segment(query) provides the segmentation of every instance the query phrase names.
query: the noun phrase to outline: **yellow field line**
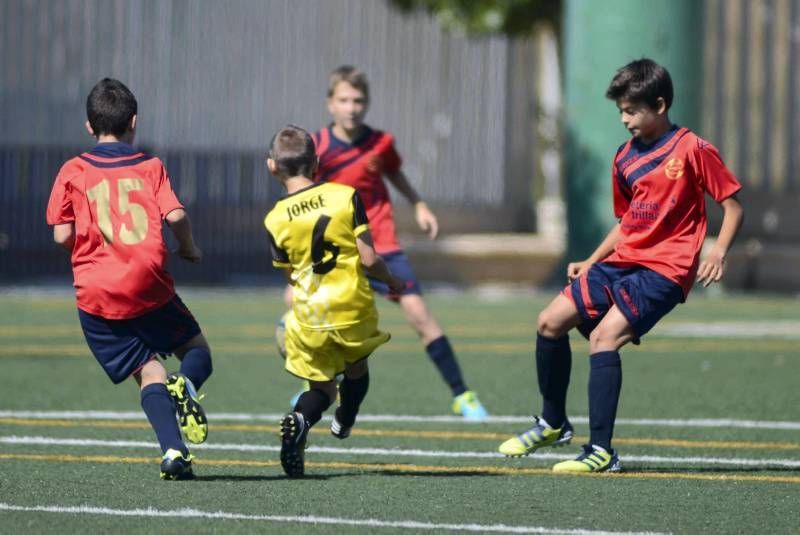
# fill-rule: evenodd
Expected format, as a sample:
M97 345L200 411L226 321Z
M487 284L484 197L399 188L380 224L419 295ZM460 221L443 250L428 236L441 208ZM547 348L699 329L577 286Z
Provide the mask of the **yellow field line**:
M549 469L543 468L524 468L481 466L439 466L433 465L327 462L310 462L305 463L308 468L331 469L351 469L374 472L462 474L482 475L487 474L520 476L518 475L540 475L559 476ZM567 476L584 477L600 477L642 479L669 479L709 481L760 482L800 484L800 476L769 476L726 474L701 474L658 472L621 472L623 473L573 474ZM69 462L102 463L157 464L159 459L153 457L128 457L101 455L88 456L32 454L0 454L0 460L20 461ZM195 462L200 466L221 466L274 467L279 465L279 461L265 461L230 459L206 459Z
M704 353L717 353L729 351L748 352L778 352L787 357L797 356L797 341L787 340L706 340L691 340L691 357ZM74 343L64 344L49 342L45 345L40 342L33 342L28 344L3 344L0 348L0 357L22 357L35 356L61 358L66 357L92 357L87 345ZM532 358L534 347L533 341L515 342L464 342L458 341L458 350L462 352L478 352L500 357L508 356ZM275 345L268 337L251 343L216 343L211 339L212 351L216 353L244 355L260 358L277 357ZM381 348L380 352L376 354L377 358L390 355L418 359L422 354L422 345L413 341L393 341ZM651 339L641 349L631 348L626 355L630 358L636 358L640 352L674 352L686 345L686 341L681 339ZM574 345L575 351L584 352L586 343L580 342Z
M706 449L719 449L786 450L800 450L800 443L782 442L732 441L697 441L677 439L642 438L623 438L614 438L615 444L633 446L651 446ZM432 431L377 429L364 429L354 428L351 435L366 437L399 437L456 440L484 440L491 441L504 440L512 436L507 433L450 431ZM148 422L132 421L117 421L101 420L81 421L54 419L0 418L0 425L7 425L37 427L92 428L131 429L150 429ZM212 424L208 427L213 431L224 431L278 434L278 424ZM327 429L317 428L311 431L315 434L327 434ZM577 442L587 441L588 437L577 436L573 439Z

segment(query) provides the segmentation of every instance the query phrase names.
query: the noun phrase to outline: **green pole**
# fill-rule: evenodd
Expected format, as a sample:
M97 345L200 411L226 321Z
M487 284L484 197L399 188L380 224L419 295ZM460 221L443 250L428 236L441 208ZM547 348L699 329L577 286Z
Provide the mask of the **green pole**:
M568 261L583 260L593 251L614 224L610 173L612 159L616 150L629 136L621 124L615 104L605 98L605 91L617 69L632 60L648 57L663 65L670 72L676 93L669 117L673 122L696 130L700 122L703 2L694 0L565 0L563 26L564 44L565 123L566 155L565 175L568 229Z

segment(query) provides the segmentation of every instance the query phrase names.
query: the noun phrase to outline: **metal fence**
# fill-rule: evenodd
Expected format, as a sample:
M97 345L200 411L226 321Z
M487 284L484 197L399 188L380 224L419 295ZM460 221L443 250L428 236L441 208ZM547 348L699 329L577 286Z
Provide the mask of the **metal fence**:
M43 213L52 180L62 162L93 144L83 129L86 93L103 75L120 78L134 91L140 104L138 143L165 159L177 192L190 210L207 257L201 270L172 263L179 277L221 281L269 273L260 220L279 193L264 170L263 155L268 138L279 127L290 122L315 129L328 121L324 102L328 71L339 64L352 63L364 68L371 81L370 124L393 131L410 181L436 208L473 221L480 212L491 214L491 230L530 230L534 197L541 194L539 132L543 124L536 100L539 53L536 39L517 41L499 37L472 39L442 30L427 14L401 14L386 0L173 0L7 0L0 5L0 283L69 272L67 260L52 244ZM799 214L790 202L798 191L798 137L800 113L797 73L800 36L800 0L705 0L703 119L701 134L720 147L725 160L762 203L764 213ZM755 227L749 210L750 235L770 234L766 221L787 239L800 239L800 225L775 225L775 218L757 216Z
M408 178L426 199L437 205L480 208L496 207L517 193L509 191L504 168L507 112L506 107L508 40L501 38L473 39L443 31L437 22L424 14L404 15L385 1L333 0L239 0L223 2L208 0L62 0L12 0L0 3L0 59L3 63L0 93L0 151L0 276L6 283L23 277L67 272L66 260L52 247L50 233L42 221L48 190L62 161L92 145L84 130L86 94L97 80L107 75L123 80L137 96L140 108L137 143L164 157L178 193L192 213L208 257L201 270L191 271L213 281L225 274L260 272L266 257L260 220L278 194L263 169L265 147L274 130L290 122L314 129L329 121L325 105L328 71L346 62L364 68L371 82L370 124L394 132Z

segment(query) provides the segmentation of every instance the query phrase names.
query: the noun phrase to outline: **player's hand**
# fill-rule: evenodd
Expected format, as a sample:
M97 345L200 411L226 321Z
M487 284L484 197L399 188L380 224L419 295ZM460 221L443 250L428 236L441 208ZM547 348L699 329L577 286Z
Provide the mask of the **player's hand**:
M196 245L192 244L189 248L180 248L176 251L179 256L184 259L190 262L195 263L199 263L202 258L202 252Z
M697 281L701 283L704 287L708 287L713 282L719 282L723 277L725 269L725 259L724 255L716 251L712 250L701 263L698 269L697 277Z
M588 271L592 264L592 262L585 260L586 261L575 262L569 263L567 267L567 279L570 283L576 279L580 278L584 273Z
M424 202L420 201L415 204L415 217L418 225L421 230L427 233L430 239L433 240L438 236L438 222L436 217L434 214Z
M394 276L387 282L390 292L390 296L398 297L406 288L409 284L404 280Z

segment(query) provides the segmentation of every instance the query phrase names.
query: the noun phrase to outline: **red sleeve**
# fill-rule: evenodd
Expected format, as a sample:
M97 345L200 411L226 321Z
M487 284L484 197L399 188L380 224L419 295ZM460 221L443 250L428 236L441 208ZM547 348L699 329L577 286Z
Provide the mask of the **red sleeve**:
M164 219L168 213L176 209L184 208L177 198L171 186L170 180L164 165L159 160L159 175L155 182L155 197L158 205L161 218Z
M724 164L717 148L704 140L698 138L697 148L694 152L694 164L697 177L702 187L715 201L719 203L735 194L741 189L741 185L737 179Z
M613 196L614 214L617 219L621 219L628 210L629 208L632 197L632 192L625 179L619 172L616 163L616 158L612 165L612 176Z
M65 164L61 169L55 180L48 203L46 213L46 220L48 225L55 225L73 222L75 219L72 203L70 196L70 186L68 177L69 171L69 164Z
M389 173L394 173L400 170L402 164L402 160L394 145L394 139L391 135L387 134L387 146L382 155L381 160L384 172Z

